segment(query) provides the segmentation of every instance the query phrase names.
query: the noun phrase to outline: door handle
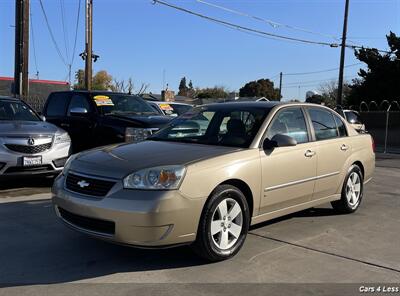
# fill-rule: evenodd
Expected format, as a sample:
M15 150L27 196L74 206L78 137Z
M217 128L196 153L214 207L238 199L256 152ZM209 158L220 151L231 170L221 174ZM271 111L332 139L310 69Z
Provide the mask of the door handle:
M304 157L313 157L316 153L316 152L311 150L307 150L304 155L306 156Z
M350 147L344 144L339 148L343 151L347 151L349 148Z
M71 126L67 123L61 123L61 127L69 127Z

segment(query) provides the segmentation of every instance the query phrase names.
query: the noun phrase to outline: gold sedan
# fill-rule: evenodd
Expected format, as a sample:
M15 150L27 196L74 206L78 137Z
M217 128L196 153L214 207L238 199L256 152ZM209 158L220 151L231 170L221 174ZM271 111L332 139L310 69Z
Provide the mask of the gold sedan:
M151 248L190 244L198 254L212 261L227 259L235 255L243 245L249 226L284 215L330 202L335 210L345 213L355 212L362 201L364 184L371 179L375 164L373 141L370 135L357 133L342 117L330 109L317 105L296 103L256 102L239 103L235 102L197 107L175 119L167 126L144 142L109 146L81 153L70 158L62 174L57 178L53 187L53 201L58 217L71 228L95 237L117 243Z

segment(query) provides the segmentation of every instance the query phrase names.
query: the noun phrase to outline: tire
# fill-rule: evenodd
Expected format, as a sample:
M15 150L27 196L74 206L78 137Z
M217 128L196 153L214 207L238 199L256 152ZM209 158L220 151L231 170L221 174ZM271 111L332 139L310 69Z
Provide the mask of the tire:
M243 193L236 187L229 185L219 185L213 192L204 207L198 228L197 237L195 242L192 246L194 251L200 256L209 261L221 261L232 257L237 254L243 245L248 231L250 218L250 213L246 199Z
M361 203L363 196L363 175L361 169L356 165L352 165L349 170L344 181L342 188L341 195L341 199L337 201L331 202L333 208L340 213L352 213L356 211L359 207Z

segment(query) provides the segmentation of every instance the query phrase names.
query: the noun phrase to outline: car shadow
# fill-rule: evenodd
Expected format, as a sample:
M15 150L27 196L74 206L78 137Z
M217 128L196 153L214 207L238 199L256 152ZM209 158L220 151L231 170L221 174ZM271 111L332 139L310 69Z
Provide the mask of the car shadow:
M46 284L63 283L88 279L128 272L135 276L135 272L164 270L211 264L196 256L188 246L182 246L178 248L149 250L116 245L91 238L71 230L64 225L56 218L51 201L46 199L15 202L0 203L0 269L0 286L5 287ZM337 215L332 209L314 208L256 225L252 229L259 228L296 217L309 217Z
M271 225L284 221L289 220L295 218L304 218L328 216L338 216L343 215L332 208L311 208L305 210L290 214L280 217L263 222L255 225L251 226L249 230L253 230Z
M0 179L0 193L1 195L1 191L17 189L21 189L21 190L29 188L34 190L37 189L49 189L53 184L55 176L49 176L45 177L41 176L28 176L30 177L18 178Z
M69 229L56 218L51 201L46 199L18 202L0 203L0 286L5 287L60 283L89 279L118 273L173 269L204 264L208 263L196 256L188 246L177 247L172 249L159 249L153 250L133 248L112 244L91 238Z

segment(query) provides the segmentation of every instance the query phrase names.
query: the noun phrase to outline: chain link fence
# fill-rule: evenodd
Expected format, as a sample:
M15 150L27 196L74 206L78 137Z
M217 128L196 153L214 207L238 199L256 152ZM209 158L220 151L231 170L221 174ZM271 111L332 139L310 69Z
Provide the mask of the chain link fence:
M357 111L359 111L362 120L366 127L366 130L373 136L378 152L400 153L400 107L398 101L390 101L385 100L378 104L374 101L367 103L362 101Z

